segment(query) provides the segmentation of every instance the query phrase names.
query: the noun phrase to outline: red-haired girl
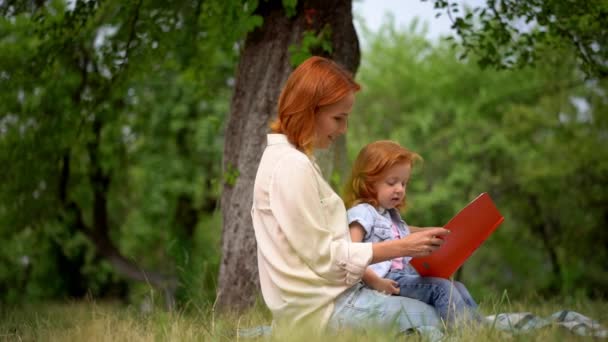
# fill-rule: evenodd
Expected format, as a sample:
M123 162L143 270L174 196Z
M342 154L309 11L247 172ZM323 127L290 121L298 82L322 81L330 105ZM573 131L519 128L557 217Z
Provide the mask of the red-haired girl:
M278 119L271 125L272 133L267 136L267 144L260 161L254 185L252 216L258 251L257 255L261 289L265 303L272 312L275 324L291 326L311 323L315 328L366 327L397 323L401 332L422 326L440 326L440 320L432 307L416 300L397 296L386 296L361 285L360 280L368 264L405 256L419 256L428 255L441 246L442 241L439 237L448 233L446 229L438 227L397 240L374 243L351 242L344 203L323 178L315 162L311 157L314 150L327 148L347 130L347 123L359 86L345 69L331 60L319 57L311 57L294 70L284 85L278 104Z
M419 155L404 148L394 141L377 141L366 146L361 150L355 162L345 190L345 199L347 206L351 207L347 212L352 242L368 242L377 243L399 239L416 234L427 229L407 225L400 215L398 210L405 205L407 185L414 163L421 159ZM475 309L477 305L466 288L462 283L441 278L429 277L421 277L409 263L411 256L405 256L373 264L367 268L363 276L363 281L367 286L383 293L393 294L420 300L435 307L443 320L452 326L457 319L479 319Z

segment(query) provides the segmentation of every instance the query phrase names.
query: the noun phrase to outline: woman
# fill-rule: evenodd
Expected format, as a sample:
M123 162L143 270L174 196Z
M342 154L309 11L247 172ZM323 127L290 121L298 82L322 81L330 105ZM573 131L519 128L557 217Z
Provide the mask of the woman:
M277 324L309 324L330 328L373 326L397 322L401 331L422 325L439 325L439 320L433 308L413 299L384 295L362 286L360 280L368 264L403 256L427 256L442 244L441 236L449 232L442 228L429 228L399 240L377 243L353 243L350 238L345 207L341 199L324 180L312 156L313 150L327 148L347 130L347 121L359 87L346 70L332 61L321 57L311 57L299 66L288 78L279 99L277 120L271 125L272 134L268 134L268 144L261 159L254 186L252 217L258 249L258 266L263 297Z

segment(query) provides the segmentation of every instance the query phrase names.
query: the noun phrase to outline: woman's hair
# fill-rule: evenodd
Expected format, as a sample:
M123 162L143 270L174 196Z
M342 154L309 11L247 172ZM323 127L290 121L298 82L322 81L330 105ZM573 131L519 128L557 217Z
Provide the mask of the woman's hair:
M383 179L387 170L395 165L405 163L413 167L414 163L418 161L422 161L422 158L417 154L404 148L394 141L382 140L367 144L359 153L354 163L350 177L345 186L344 193L344 199L347 209L361 203L367 203L375 207L378 207L377 193L374 189L374 183ZM403 202L396 207L401 208L405 206L406 196L404 196Z
M290 142L297 148L307 154L311 154L313 149L313 142L315 131L316 116L320 107L336 103L352 92L356 92L361 88L353 79L352 75L343 67L331 60L322 57L314 56L306 60L292 72L282 90L278 105L278 118L270 125L272 132L285 134Z

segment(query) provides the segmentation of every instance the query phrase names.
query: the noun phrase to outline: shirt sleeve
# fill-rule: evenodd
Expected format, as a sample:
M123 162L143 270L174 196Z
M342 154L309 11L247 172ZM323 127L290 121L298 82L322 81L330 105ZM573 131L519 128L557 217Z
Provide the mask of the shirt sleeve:
M406 232L406 236L412 233L411 232L411 231L408 224L403 220L402 219L403 227L404 231Z
M365 204L359 204L347 210L348 224L355 222L359 223L365 231L364 241L368 241L371 237L372 230L374 223L375 218L370 209L369 205Z
M325 211L322 206L316 172L311 162L304 157L295 155L283 158L273 173L269 194L270 207L287 241L295 252L314 273L332 283L352 285L360 280L372 257L372 247L370 243L354 243L347 239L348 233L348 227L326 227ZM337 229L344 229L344 234L338 238L331 232Z

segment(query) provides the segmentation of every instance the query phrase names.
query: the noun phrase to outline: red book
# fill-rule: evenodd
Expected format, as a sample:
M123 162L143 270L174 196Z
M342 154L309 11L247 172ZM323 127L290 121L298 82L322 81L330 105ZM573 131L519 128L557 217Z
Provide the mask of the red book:
M449 278L494 231L505 219L500 213L487 193L482 193L464 208L443 227L449 229L451 233L443 237L445 242L439 249L429 256L411 259L410 263L418 272L422 276Z

